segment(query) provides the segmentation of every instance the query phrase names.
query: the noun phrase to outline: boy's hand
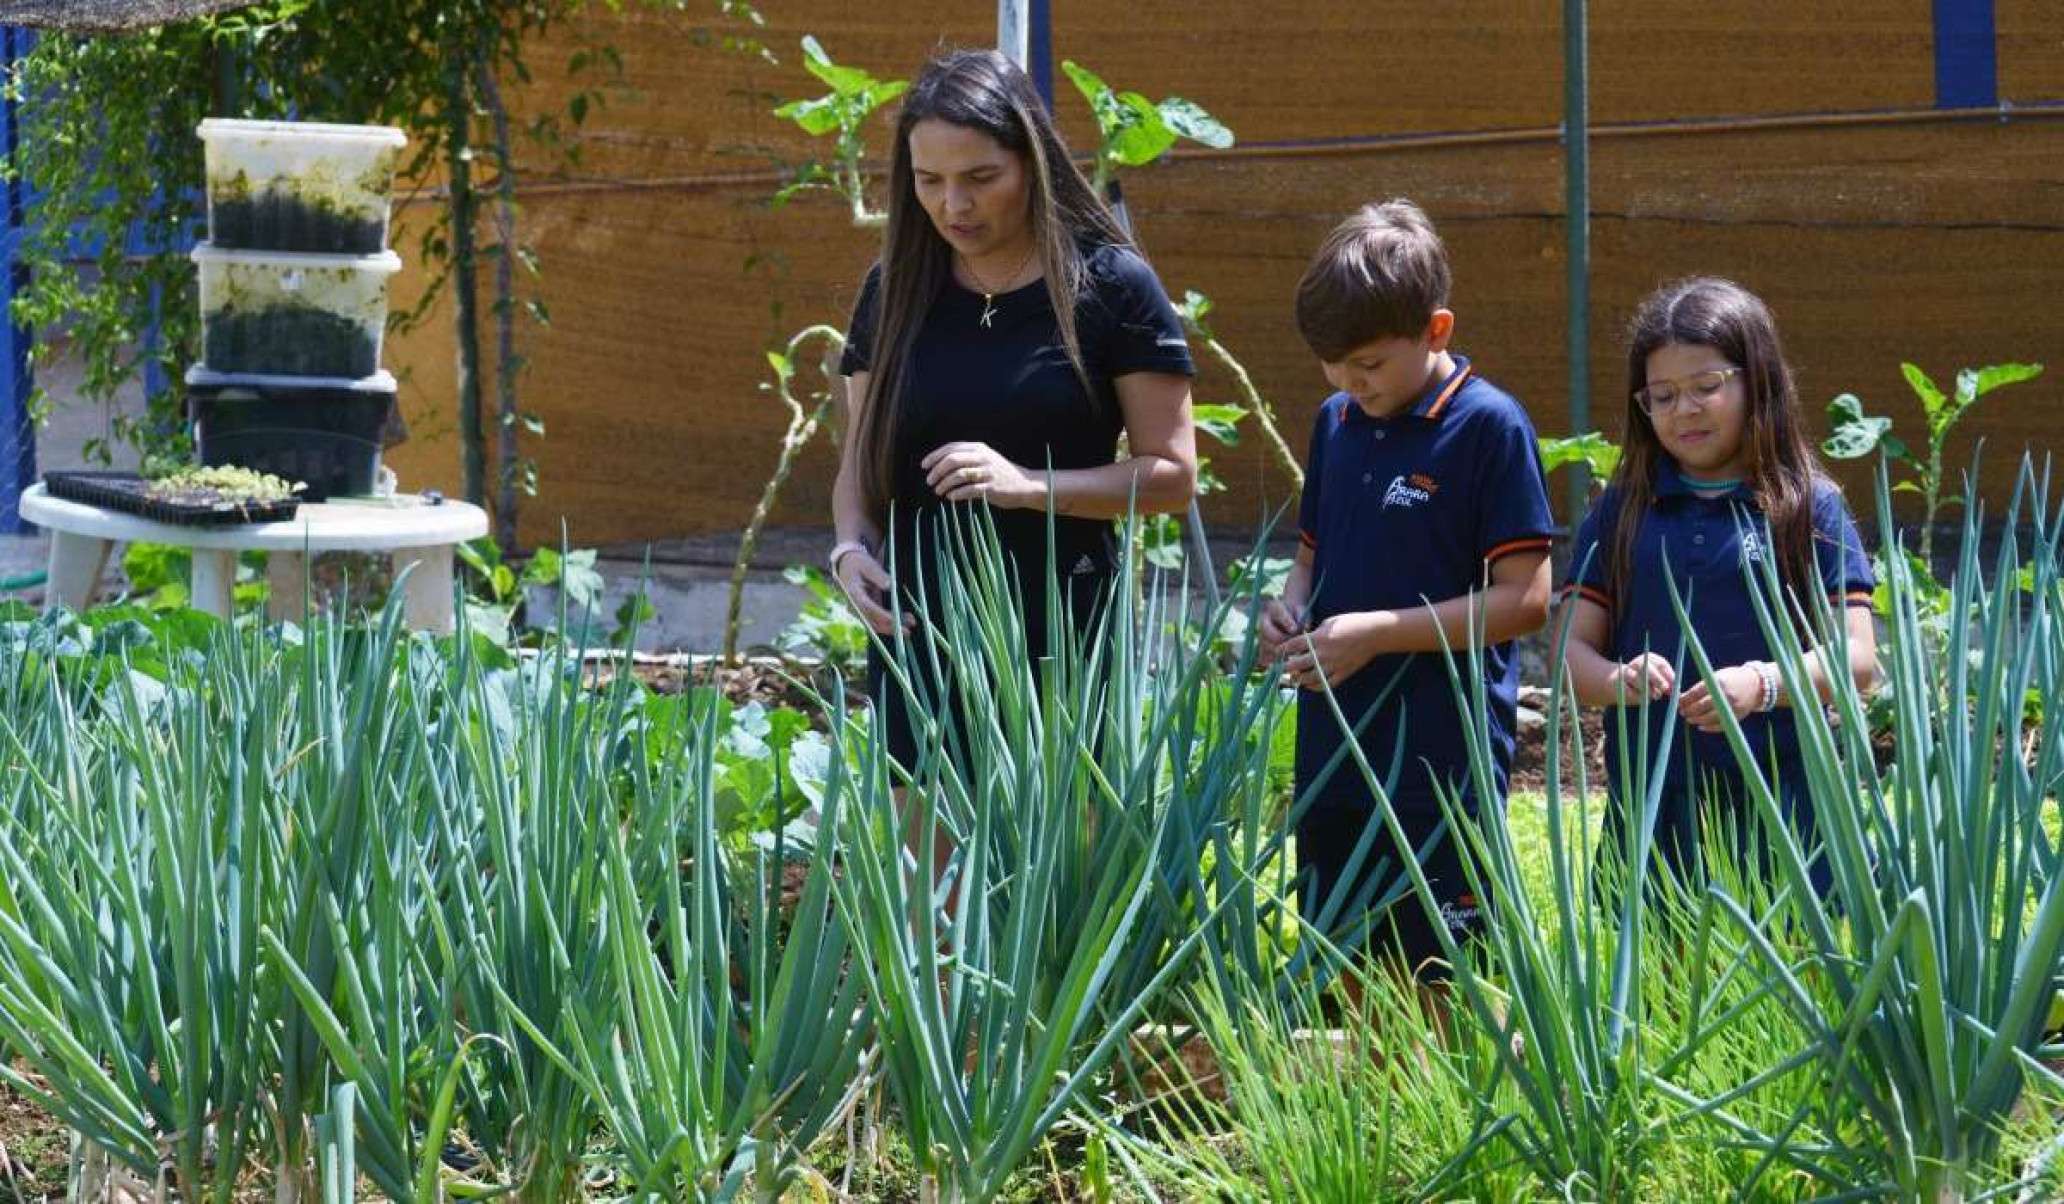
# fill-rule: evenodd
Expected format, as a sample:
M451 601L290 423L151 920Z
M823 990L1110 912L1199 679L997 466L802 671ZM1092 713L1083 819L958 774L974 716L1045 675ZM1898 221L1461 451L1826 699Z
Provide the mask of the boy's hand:
M1618 665L1607 685L1618 692L1622 705L1637 705L1643 702L1668 696L1674 688L1674 669L1670 661L1655 653L1645 653L1640 656Z
M1366 665L1374 654L1371 615L1363 613L1346 613L1327 618L1307 633L1294 637L1285 647L1284 671L1287 677L1300 688L1318 690L1322 684L1336 686Z
M1762 678L1753 665L1743 664L1720 669L1714 673L1714 682L1719 687L1718 698L1703 681L1691 687L1681 695L1678 706L1681 715L1690 726L1703 732L1720 733L1724 728L1719 706L1726 705L1740 719L1760 709L1763 689Z
M1284 646L1305 628L1294 609L1280 599L1269 599L1262 609L1259 627L1259 651L1263 663L1276 662L1287 650Z

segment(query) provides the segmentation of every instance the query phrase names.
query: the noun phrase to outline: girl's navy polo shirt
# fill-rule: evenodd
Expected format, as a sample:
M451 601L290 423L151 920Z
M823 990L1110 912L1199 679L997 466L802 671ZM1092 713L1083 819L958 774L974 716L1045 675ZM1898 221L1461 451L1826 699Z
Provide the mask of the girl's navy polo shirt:
M1744 565L1759 561L1771 544L1766 522L1747 484L1715 497L1695 493L1675 465L1666 458L1658 468L1654 502L1636 532L1624 606L1614 606L1610 560L1616 546L1619 491L1609 488L1587 514L1573 547L1569 592L1574 591L1608 609L1611 627L1605 655L1622 663L1651 650L1675 663L1683 655L1682 687L1697 681L1695 665L1681 648L1682 634L1664 571L1672 572L1702 646L1716 668L1771 658L1755 613ZM1837 486L1824 478L1815 480L1812 502L1812 545L1821 587L1835 607L1870 606L1876 581L1859 533ZM1673 789L1690 784L1690 769L1731 774L1739 768L1724 734L1700 732L1679 721L1666 779ZM1787 763L1798 756L1797 730L1788 713L1754 713L1741 721L1744 733L1759 762ZM1674 698L1646 706L1649 748L1656 747ZM1618 773L1617 723L1607 721L1607 765Z
M1313 553L1311 625L1340 613L1411 609L1467 594L1487 584L1489 564L1505 555L1550 548L1552 521L1534 431L1523 407L1511 395L1475 374L1467 359L1456 355L1454 374L1429 386L1413 404L1390 418L1371 418L1344 392L1322 403L1312 435L1299 517L1300 539ZM1384 775L1398 758L1398 781L1390 796L1402 810L1438 811L1435 782L1466 789L1470 768L1464 724L1442 653L1380 655L1333 690L1351 724L1368 717L1359 741L1373 769ZM1512 753L1518 674L1515 646L1510 641L1485 648L1481 664L1490 705L1489 734L1501 799ZM1308 787L1340 746L1344 734L1322 696L1306 693L1298 708L1296 771L1300 792ZM1345 760L1316 795L1315 806L1370 807L1372 795L1352 761Z

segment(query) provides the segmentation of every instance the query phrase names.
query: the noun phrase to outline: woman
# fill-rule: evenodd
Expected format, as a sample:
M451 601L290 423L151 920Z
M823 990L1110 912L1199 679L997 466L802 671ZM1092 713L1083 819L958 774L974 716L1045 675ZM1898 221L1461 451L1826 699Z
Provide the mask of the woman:
M1004 551L1014 564L1033 657L1045 653L1044 602L1048 580L1047 511L1055 515L1053 561L1077 624L1085 622L1115 563L1110 520L1127 514L1180 511L1192 498L1196 469L1189 389L1193 367L1177 316L1156 277L1074 165L1027 76L994 51L960 51L929 62L906 94L894 138L884 251L861 289L841 367L848 380L848 431L834 493L832 571L859 614L877 633L895 635L897 606L908 631L919 597L935 597L936 554L947 539L943 517L956 504L987 504ZM900 689L885 687L880 663L873 664L874 695L886 713L891 754L910 766L916 750ZM1126 435L1129 457L1114 460L1119 434Z

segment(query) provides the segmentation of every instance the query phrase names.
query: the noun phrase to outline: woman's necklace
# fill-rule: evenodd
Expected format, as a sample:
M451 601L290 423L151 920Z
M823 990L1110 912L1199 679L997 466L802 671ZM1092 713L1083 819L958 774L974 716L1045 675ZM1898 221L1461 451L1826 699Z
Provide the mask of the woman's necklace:
M1038 248L1035 241L1018 265L1004 280L1004 288L991 288L976 272L970 259L963 255L961 262L969 277L981 292L983 299L983 307L978 323L985 328L991 328L996 311L993 298L997 292L1005 291L1023 272Z

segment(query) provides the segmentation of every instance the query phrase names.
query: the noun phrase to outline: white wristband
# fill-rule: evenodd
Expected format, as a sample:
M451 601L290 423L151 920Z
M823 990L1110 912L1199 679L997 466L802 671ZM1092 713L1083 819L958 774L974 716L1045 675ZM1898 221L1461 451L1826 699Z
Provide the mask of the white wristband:
M830 551L828 557L830 571L833 576L837 576L840 560L845 555L854 552L869 552L867 544L859 540L847 540L837 543Z
M1760 711L1769 712L1776 708L1779 692L1779 678L1776 665L1767 661L1753 663L1761 684Z

